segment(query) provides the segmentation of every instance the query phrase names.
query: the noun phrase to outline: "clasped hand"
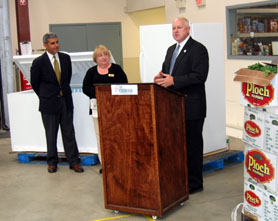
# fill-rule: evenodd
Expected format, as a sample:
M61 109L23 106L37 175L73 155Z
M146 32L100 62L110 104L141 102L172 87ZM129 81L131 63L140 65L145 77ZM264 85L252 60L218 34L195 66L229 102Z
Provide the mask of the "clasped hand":
M154 83L155 83L164 87L168 87L173 85L174 83L174 81L173 76L172 76L168 74L162 73L164 72L159 72L154 78Z

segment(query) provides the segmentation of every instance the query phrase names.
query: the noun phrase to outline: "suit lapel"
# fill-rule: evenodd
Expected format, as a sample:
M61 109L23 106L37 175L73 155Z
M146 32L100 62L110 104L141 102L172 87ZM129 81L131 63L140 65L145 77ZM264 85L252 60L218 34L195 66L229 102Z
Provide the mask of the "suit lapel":
M63 72L64 68L64 59L62 58L64 58L62 54L59 52L58 52L60 64L61 71L60 69L61 75L61 84L63 80L63 74L64 70Z

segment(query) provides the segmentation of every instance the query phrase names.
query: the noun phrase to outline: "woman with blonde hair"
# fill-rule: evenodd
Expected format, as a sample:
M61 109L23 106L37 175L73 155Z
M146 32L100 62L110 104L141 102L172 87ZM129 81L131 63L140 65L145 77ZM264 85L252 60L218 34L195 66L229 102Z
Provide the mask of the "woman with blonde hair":
M98 152L99 159L101 164L101 157L99 137L98 119L96 101L95 88L94 84L105 83L111 83L109 84L118 83L128 83L127 77L121 66L110 61L111 55L109 50L103 45L98 45L95 49L93 55L93 60L98 65L92 66L94 67L89 68L84 78L83 83L82 89L84 94L88 96L91 100L91 105L90 114L92 114L93 118L94 127L96 135L97 140ZM100 173L102 173L102 169L100 169Z

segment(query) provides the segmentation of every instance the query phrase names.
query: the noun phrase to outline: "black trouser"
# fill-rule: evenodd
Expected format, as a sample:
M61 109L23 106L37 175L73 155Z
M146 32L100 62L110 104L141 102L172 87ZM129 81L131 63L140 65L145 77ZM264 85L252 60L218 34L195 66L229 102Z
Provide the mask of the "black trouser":
M78 149L75 137L75 133L73 123L73 111L68 111L66 105L64 98L61 98L62 105L62 109L59 113L55 114L47 114L41 113L43 123L45 130L47 146L47 161L49 165L57 165L58 161L57 146L57 139L59 126L60 124L62 138L65 154L70 166L72 166L80 162Z
M203 130L204 119L199 119L201 120L187 120L186 123L186 132L187 146L188 168L188 175L189 189L194 189L198 188L203 187L203 178L202 174L203 166L203 138L202 134Z

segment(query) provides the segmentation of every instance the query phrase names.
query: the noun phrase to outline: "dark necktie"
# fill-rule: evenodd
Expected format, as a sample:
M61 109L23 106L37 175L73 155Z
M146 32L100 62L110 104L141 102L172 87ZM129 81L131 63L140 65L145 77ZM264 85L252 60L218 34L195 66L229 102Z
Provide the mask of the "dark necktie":
M177 57L179 50L180 46L179 43L173 53L171 60L169 72L170 75L172 75L173 68Z

